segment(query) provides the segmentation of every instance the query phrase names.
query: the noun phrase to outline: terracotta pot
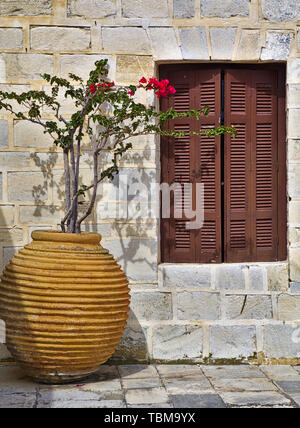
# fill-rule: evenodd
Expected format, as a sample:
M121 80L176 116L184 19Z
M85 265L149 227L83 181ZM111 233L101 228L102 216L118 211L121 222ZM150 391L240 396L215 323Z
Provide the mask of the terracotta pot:
M6 341L9 350L17 362L29 376L40 382L51 383L61 383L81 379L96 371L98 367L111 357L122 336L128 315L129 307L129 295L128 280L113 257L100 245L101 235L92 233L71 234L49 231L33 231L32 236L33 242L17 253L5 268L0 285L0 317L6 322L7 334Z

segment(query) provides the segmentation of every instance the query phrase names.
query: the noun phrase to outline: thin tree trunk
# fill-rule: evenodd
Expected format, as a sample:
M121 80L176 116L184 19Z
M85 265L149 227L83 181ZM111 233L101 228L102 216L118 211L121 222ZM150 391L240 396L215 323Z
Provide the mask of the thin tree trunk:
M65 149L64 150L64 164L65 180L65 184L66 204L66 212L70 212L69 211L71 207L71 199L70 180L70 175L69 156L69 149L67 148ZM65 232L65 225L63 224L61 224L62 228L62 231Z
M93 193L88 208L83 216L77 221L76 226L76 233L80 233L81 229L81 224L91 213L94 207L96 201L98 182L98 151L95 151L93 155L93 168L94 172L93 187Z
M70 149L71 166L72 174L72 200L73 200L78 197L76 195L78 189L76 185L76 166L74 148L73 139L73 135L72 137L72 141ZM75 229L77 217L77 202L76 204L75 202L73 211L70 218L70 229L71 233L75 233Z

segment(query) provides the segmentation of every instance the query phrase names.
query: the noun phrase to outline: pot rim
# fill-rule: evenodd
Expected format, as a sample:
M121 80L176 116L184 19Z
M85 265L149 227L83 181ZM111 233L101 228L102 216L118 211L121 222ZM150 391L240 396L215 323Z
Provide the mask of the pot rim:
M101 235L97 233L89 232L81 232L80 234L72 233L65 233L61 231L55 230L36 230L31 233L32 241L41 241L69 243L84 244L99 245L101 239Z

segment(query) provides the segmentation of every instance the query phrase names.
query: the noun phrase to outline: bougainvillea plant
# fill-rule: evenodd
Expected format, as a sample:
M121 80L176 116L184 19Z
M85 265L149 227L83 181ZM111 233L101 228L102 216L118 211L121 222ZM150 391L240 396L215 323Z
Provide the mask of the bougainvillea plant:
M152 134L176 137L184 136L184 132L175 132L170 129L166 129L166 122L178 117L194 117L198 120L202 114L207 115L210 110L205 106L199 106L199 110L193 110L178 113L171 108L165 112L159 111L153 106L149 107L135 100L137 90L153 91L158 98L172 96L177 92L167 79L159 80L153 77L148 79L142 77L137 85L123 86L116 86L114 82L109 81L107 60L100 60L95 63L95 68L91 71L87 83L74 74L69 74L69 80L43 73L42 77L51 87L51 93L33 90L19 94L12 92L0 92L0 108L5 110L14 115L16 119L28 121L43 127L45 134L49 134L53 138L54 144L62 148L64 159L65 191L66 198L65 215L61 222L61 228L63 232L80 233L82 222L92 213L96 200L98 184L107 178L112 180L119 171L118 163L123 154L133 147L129 139L136 136ZM93 182L82 185L79 181L80 171L80 159L83 149L83 140L87 137L92 148L93 160ZM74 113L67 119L61 112L61 91L65 92L63 97L72 99L74 104ZM220 126L216 129L200 130L192 134L206 133L211 136L226 133L236 133L233 127ZM108 150L112 153L111 163L107 168L99 169L101 155ZM79 196L87 197L87 191L91 191L85 211L79 215ZM50 109L53 115L52 120L43 120L43 113L45 108Z

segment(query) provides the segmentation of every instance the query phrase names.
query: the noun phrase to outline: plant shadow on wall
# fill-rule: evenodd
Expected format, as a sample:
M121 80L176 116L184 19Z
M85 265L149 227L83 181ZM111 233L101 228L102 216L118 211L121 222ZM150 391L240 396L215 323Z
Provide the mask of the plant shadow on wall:
M40 223L44 223L43 218L44 214L43 211L43 207L47 207L50 216L52 215L54 220L57 217L56 214L58 211L64 208L62 204L60 208L54 205L49 205L46 201L45 203L45 198L49 198L50 189L56 188L57 189L61 189L63 185L63 175L61 181L62 182L55 182L54 175L56 165L58 160L59 154L52 151L47 152L42 154L36 153L31 153L31 158L36 166L41 172L44 180L43 185L39 185L33 186L32 190L32 194L34 201L34 210L33 215L36 219L35 224L39 219ZM61 198L62 203L63 205L63 198Z

